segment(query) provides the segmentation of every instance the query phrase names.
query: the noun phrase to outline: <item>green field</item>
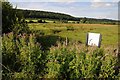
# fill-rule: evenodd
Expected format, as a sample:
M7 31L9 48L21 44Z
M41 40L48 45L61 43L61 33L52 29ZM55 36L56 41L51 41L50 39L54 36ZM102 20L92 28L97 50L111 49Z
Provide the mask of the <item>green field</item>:
M102 35L102 45L117 45L118 43L118 25L111 25L95 24L81 24L65 23L60 23L62 24L58 23L29 23L28 26L29 26L31 30L36 30L34 31L38 30L42 31L46 34L44 35L51 35L63 37L65 38L66 37L70 39L68 40L76 41L80 41L85 44L86 40L86 34L89 32L101 33Z

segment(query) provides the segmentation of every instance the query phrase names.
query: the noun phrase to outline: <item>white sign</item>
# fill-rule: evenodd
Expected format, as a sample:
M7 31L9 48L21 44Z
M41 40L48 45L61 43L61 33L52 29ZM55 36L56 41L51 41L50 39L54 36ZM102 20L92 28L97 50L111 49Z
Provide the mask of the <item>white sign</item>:
M99 33L88 33L87 36L87 40L86 44L90 46L96 46L100 47L101 39L101 34Z

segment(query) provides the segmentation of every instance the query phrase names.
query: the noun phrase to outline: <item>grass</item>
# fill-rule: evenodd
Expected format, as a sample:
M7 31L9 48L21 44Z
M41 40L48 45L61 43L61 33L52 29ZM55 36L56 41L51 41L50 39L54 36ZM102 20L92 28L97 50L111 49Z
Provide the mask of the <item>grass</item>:
M62 37L67 37L71 40L75 40L80 41L83 43L85 43L86 39L86 34L89 32L101 33L102 35L102 44L107 45L117 45L118 43L118 26L116 25L111 25L95 24L75 24L69 23L65 24L65 23L60 24L56 23L44 23L46 24L42 23L31 23L33 24L28 24L31 30L41 30L45 32L45 35L54 35ZM54 34L53 32L52 34L52 30L62 30L59 32ZM75 30L67 30L68 27L71 27Z
M35 22L38 22L39 19L33 19L29 18L25 20L28 22L31 20ZM46 22L53 23L55 21L51 20L43 19L40 18L40 20L45 20Z

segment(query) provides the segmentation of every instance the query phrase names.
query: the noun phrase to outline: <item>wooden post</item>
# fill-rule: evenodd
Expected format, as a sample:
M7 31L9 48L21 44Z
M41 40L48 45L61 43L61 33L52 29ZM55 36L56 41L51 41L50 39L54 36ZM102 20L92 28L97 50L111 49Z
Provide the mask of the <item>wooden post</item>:
M66 36L65 46L66 45L67 46L68 41Z

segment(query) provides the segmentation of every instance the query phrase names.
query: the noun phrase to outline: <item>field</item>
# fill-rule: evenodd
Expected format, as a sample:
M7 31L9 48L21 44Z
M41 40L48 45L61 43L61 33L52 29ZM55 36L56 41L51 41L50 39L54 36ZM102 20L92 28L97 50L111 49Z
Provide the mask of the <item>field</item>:
M50 35L59 36L64 38L68 37L67 38L73 41L79 41L83 43L84 45L86 41L86 34L89 32L101 33L102 35L102 45L117 45L118 43L118 25L111 25L95 24L81 24L65 23L61 23L63 24L57 23L30 23L28 24L31 30L39 30L45 33L43 34L46 35Z
M89 78L93 78L97 79L102 78L119 78L120 76L119 69L119 64L120 66L117 50L118 50L117 43L118 38L117 36L118 32L117 25L111 25L91 24L83 24L63 23L29 23L28 25L30 29L30 34L23 33L23 34L16 35L15 36L13 32L6 34L4 34L2 40L3 45L2 47L3 53L3 57L2 55L4 66L5 64L3 72L4 71L2 75L4 79L15 79L19 78L24 79L24 78L37 79L52 78L69 79L74 80L72 79ZM101 33L102 35L102 44L101 48L93 47L89 47L85 46L86 39L86 35L88 32L92 32ZM68 39L68 44L67 46L64 42L66 41L66 36Z

